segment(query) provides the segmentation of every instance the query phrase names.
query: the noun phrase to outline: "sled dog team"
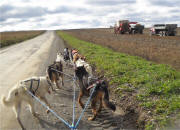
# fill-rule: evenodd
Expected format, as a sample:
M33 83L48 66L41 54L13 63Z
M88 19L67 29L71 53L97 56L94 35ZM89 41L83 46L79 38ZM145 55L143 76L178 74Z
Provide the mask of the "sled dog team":
M39 115L35 112L34 105L35 101L33 97L27 92L27 90L29 91L35 96L39 97L41 101L42 101L50 108L51 108L50 104L48 102L46 95L47 93L50 94L52 89L52 91L56 91L55 90L54 86L60 89L58 82L61 78L61 86L64 86L64 74L59 72L63 72L63 63L70 64L72 60L74 65L74 69L75 75L77 78L78 85L80 89L78 100L79 105L84 109L84 105L80 99L84 96L89 96L92 91L92 89L95 89L91 99L91 105L93 116L88 118L88 120L94 120L99 112L101 111L102 107L103 106L112 110L115 111L116 109L115 105L109 101L109 98L108 85L106 81L101 79L102 78L97 78L93 77L92 71L92 67L84 60L86 59L84 56L80 55L76 49L68 50L68 48L65 48L63 54L61 53L57 53L57 57L53 64L48 66L46 70L46 76L36 77L31 77L27 79L19 81L18 83L14 85L14 87L10 90L8 98L7 98L3 96L2 98L2 102L5 106L14 108L15 115L19 124L23 130L24 129L25 129L20 119L21 105L24 100L30 106L30 110L33 116L36 117ZM99 101L100 104L98 110L96 107L96 103ZM45 112L49 113L49 109Z

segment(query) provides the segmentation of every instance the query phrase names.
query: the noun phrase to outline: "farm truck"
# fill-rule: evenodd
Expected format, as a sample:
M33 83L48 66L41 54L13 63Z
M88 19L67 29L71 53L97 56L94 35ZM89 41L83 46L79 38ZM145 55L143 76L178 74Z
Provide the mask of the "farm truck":
M144 25L142 25L137 22L129 22L130 28L130 32L128 33L133 34L137 33L142 34L143 33Z
M150 35L154 35L165 36L175 36L176 34L176 32L177 24L154 24L152 28L150 30Z

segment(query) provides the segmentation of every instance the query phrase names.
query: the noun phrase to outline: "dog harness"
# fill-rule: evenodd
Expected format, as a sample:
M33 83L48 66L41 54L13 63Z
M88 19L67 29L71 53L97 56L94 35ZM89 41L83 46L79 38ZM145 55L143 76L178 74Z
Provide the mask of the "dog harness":
M31 93L32 91L33 95L35 95L37 90L38 90L40 81L40 79L36 80L36 79L31 79L30 89L29 89ZM38 84L37 85L35 90L33 90L33 82L34 82L37 81Z
M73 55L79 51L76 50L72 50L72 55Z
M30 86L29 91L34 95L35 95L37 90L38 90L40 82L40 79L32 79L24 81L25 82L31 81L30 82ZM37 82L37 85L35 90L33 90L33 82Z
M88 87L87 90L91 89L91 88L95 87L99 84L103 82L103 80L99 80L97 81Z

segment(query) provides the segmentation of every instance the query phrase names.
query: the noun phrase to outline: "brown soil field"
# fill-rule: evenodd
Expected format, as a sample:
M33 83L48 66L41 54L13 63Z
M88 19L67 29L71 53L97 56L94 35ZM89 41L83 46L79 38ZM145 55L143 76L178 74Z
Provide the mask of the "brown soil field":
M98 44L108 47L116 51L123 53L129 54L135 56L139 56L146 59L154 62L163 64L167 64L178 70L180 70L180 28L177 29L177 36L169 36L165 37L155 36L149 36L149 29L146 28L143 35L139 34L132 35L126 34L122 35L120 34L116 35L113 33L113 29L107 28L103 28L101 29L80 29L68 30L64 31L66 32L82 40L83 40Z
M14 32L0 32L0 47L2 47L14 44L20 42L24 41L25 40L30 39L34 37L43 33L44 32L46 31L16 31Z

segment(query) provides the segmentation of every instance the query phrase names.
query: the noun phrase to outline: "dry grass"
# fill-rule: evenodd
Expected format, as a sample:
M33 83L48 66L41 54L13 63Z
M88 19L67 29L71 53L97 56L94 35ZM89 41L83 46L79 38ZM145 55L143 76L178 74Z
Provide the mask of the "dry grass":
M3 47L11 45L17 43L21 42L25 40L30 39L34 37L43 33L45 31L19 31L15 32L0 32L0 47Z
M113 34L113 30L111 29L89 29L69 30L65 32L67 32L72 35L79 38L80 39L98 44L109 47L110 48L114 50L119 52L128 54L142 57L148 60L153 61L157 63L167 64L179 70L180 70L180 38L179 34L180 30L178 27L178 36L172 37L167 37L149 36L149 32L148 29L145 30L143 35L138 35L140 34L134 35L117 35Z

